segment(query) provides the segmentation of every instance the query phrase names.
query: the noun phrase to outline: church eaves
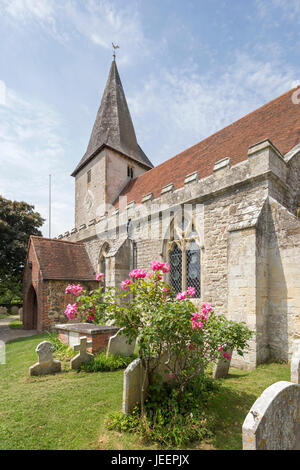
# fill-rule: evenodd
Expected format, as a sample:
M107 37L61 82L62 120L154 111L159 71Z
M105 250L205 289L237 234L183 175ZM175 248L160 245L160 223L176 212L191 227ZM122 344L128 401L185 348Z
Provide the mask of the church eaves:
M152 164L138 144L122 84L120 78L115 60L113 60L106 85L93 128L87 149L84 155L72 174L75 177L79 170L83 167L105 146L109 147L138 162L148 169L153 169Z

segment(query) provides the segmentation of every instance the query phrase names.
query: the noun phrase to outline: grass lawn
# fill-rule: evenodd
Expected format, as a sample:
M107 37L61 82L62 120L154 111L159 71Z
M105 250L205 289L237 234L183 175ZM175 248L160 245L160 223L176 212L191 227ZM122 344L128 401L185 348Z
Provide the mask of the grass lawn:
M144 442L132 434L121 434L105 429L104 420L108 413L121 410L123 371L90 373L68 371L68 364L63 364L63 373L41 377L29 378L28 367L38 360L34 349L39 342L48 338L47 333L32 337L19 339L7 344L6 353L7 365L0 365L0 450L11 449L138 449L157 449L156 445ZM279 380L290 380L289 367L285 364L267 364L259 367L251 372L230 369L229 377L220 381L222 388L211 397L208 407L208 413L215 415L217 420L215 436L210 442L194 443L188 448L193 449L242 449L241 427L246 415L255 400L266 387Z
M9 327L12 329L22 329L23 327L23 322L22 322L19 320L14 320L9 323Z

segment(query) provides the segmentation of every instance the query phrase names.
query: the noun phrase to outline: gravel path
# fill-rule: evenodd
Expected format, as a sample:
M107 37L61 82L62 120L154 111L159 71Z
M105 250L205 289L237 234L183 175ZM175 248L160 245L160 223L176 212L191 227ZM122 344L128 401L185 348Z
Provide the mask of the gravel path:
M8 318L4 319L0 319L0 341L4 341L4 343L6 343L15 339L23 337L28 337L37 334L36 330L11 329L9 328L9 324L11 321L19 319L19 316L11 316Z

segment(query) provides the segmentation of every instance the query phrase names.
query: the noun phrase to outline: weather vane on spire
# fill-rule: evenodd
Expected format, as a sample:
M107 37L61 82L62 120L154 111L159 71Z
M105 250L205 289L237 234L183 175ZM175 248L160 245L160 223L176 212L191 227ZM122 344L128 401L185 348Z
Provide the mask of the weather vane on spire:
M113 57L115 61L116 56L115 52L119 47L120 46L116 45L112 42L113 50Z

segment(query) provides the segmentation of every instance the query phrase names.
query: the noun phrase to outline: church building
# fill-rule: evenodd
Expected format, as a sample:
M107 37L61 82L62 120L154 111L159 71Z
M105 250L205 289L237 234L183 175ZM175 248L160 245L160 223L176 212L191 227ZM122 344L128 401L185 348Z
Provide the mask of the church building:
M31 236L24 274L24 326L42 331L67 320L64 314L66 300L64 291L68 282L79 282L90 288L95 287L95 273L105 272L105 285L119 286L133 268L149 269L152 260L162 260L170 263L170 272L166 274L166 279L177 293L192 285L196 289L195 308L204 302L212 304L215 311L233 320L245 322L255 333L247 354L242 358L233 356L232 365L249 369L269 359L288 361L300 336L300 87L293 89L186 150L155 167L139 146L115 60L113 60L107 82L86 151L72 173L75 180L75 225L56 239Z

